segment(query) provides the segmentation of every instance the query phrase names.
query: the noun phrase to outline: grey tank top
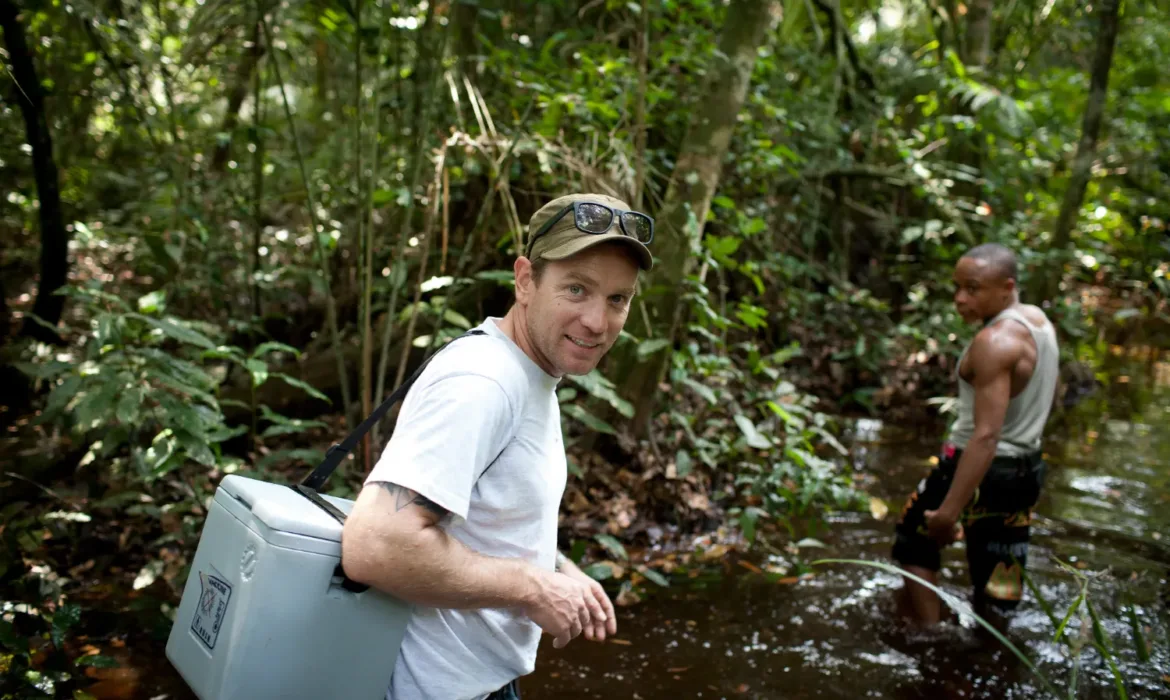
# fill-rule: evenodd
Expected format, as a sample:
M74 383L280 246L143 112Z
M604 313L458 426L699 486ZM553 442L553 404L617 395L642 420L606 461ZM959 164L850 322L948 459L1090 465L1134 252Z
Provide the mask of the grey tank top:
M1035 368L1025 388L1009 402L996 450L996 456L1019 456L1040 451L1043 431L1052 406L1059 373L1059 350L1054 327L1050 322L1041 327L1036 327L1015 308L1008 308L987 323L987 327L1005 320L1020 322L1031 333L1037 352ZM959 389L958 416L950 430L949 441L964 449L975 430L974 412L975 388L961 377L956 366ZM970 342L963 352L958 366L960 367L970 348Z

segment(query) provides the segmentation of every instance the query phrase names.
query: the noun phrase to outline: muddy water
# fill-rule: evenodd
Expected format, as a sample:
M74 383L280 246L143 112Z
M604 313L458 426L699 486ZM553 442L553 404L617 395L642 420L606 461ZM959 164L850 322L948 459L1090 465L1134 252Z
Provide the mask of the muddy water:
M597 645L580 639L561 651L543 644L536 672L520 684L525 700L592 698L643 700L685 698L754 698L1027 699L1048 697L1034 674L965 615L928 633L907 634L890 621L898 577L869 567L819 566L814 576L794 583L776 583L732 565L735 575L716 577L702 590L676 582L661 594L619 611L618 641ZM1029 571L1059 619L1081 591L1078 582L1059 562L1096 573L1089 592L1118 658L1129 698L1170 698L1170 536L1170 391L1116 383L1092 396L1060 424L1048 447L1050 471L1034 524ZM863 420L852 428L850 445L859 474L869 490L896 511L929 466L939 435L937 425L917 431ZM1053 643L1053 625L1030 593L1006 631L1066 699L1074 672L1077 699L1118 698L1108 666L1091 647L1073 657L1064 646ZM879 520L867 513L833 516L823 549L803 552L807 559L836 557L887 562L893 513ZM142 664L154 690L141 698L192 698L162 655L160 641L156 665ZM963 600L968 596L965 557L958 545L945 551L942 586ZM1150 661L1139 661L1126 607L1130 602L1153 652Z
M908 634L890 622L899 577L867 567L821 566L814 577L792 584L773 583L745 572L701 593L674 585L667 594L619 611L619 643L594 644L578 640L562 651L542 646L537 672L522 683L524 698L926 698L1047 698L1040 682L1021 662L965 615L927 634ZM1134 391L1107 388L1081 406L1050 443L1050 471L1034 525L1029 571L1059 620L1080 592L1080 583L1057 562L1099 573L1090 581L1090 596L1120 660L1119 670L1130 698L1170 698L1170 638L1167 614L1170 584L1170 398L1165 391L1136 407ZM1007 635L1067 699L1075 683L1077 698L1118 698L1111 672L1100 655L1089 647L1075 656L1053 641L1053 624L1030 593L1007 628ZM870 490L896 510L927 469L937 446L937 431L919 434L863 420L856 428L853 447L860 472L877 478ZM893 512L880 521L868 514L835 517L826 545L813 556L888 561ZM968 581L963 550L955 545L944 553L943 587L966 601ZM1148 662L1139 661L1126 605L1131 602L1153 654Z

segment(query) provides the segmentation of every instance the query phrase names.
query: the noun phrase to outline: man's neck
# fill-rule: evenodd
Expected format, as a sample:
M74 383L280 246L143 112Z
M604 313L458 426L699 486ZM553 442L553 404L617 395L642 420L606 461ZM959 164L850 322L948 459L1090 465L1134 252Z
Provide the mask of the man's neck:
M1019 302L1018 297L1015 297L1006 305L989 316L983 319L983 325L986 326L997 318L1006 310L1019 306Z
M527 333L527 325L522 307L515 303L498 324L499 329L507 335L521 350L524 354L546 373L554 377L559 377L550 368L547 362L536 352L535 347Z

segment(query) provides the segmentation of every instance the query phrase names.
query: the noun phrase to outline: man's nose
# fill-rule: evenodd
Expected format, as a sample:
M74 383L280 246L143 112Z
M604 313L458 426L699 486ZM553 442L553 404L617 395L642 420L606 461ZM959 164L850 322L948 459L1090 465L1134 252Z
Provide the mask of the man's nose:
M581 318L581 322L585 329L597 335L601 335L605 332L606 324L606 312L604 302L594 302L588 304Z

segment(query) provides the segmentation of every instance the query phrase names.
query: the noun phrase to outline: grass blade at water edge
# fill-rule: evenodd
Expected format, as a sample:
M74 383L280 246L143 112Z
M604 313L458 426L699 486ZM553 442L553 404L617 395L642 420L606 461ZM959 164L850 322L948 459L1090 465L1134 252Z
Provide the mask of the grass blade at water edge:
M810 562L813 566L830 563L861 565L875 568L916 581L934 592L951 607L962 613L968 614L1005 646L1039 679L1048 693L1054 698L1061 697L1044 674L1039 671L1030 659L993 626L975 613L972 609L953 596L931 583L898 567L882 562L847 559L823 559Z
M1091 618L1095 645L1100 653L1107 661L1111 670L1120 700L1128 700L1124 684L1111 647L1109 643L1109 639L1090 600L1086 599L1085 604Z
M1054 637L1054 642L1059 642L1063 634L1064 630L1085 599L1085 594L1082 589L1082 592L1074 601L1068 612L1057 628Z
M1042 595L1025 568L1020 566L1023 577L1025 583L1036 599L1038 603L1049 619L1055 630L1059 626L1054 612L1051 606L1048 602Z
M1136 614L1136 606L1131 602L1128 606L1128 616L1133 635L1134 644L1136 649L1139 660L1144 663L1148 663L1150 660L1149 648L1147 644L1139 621Z

